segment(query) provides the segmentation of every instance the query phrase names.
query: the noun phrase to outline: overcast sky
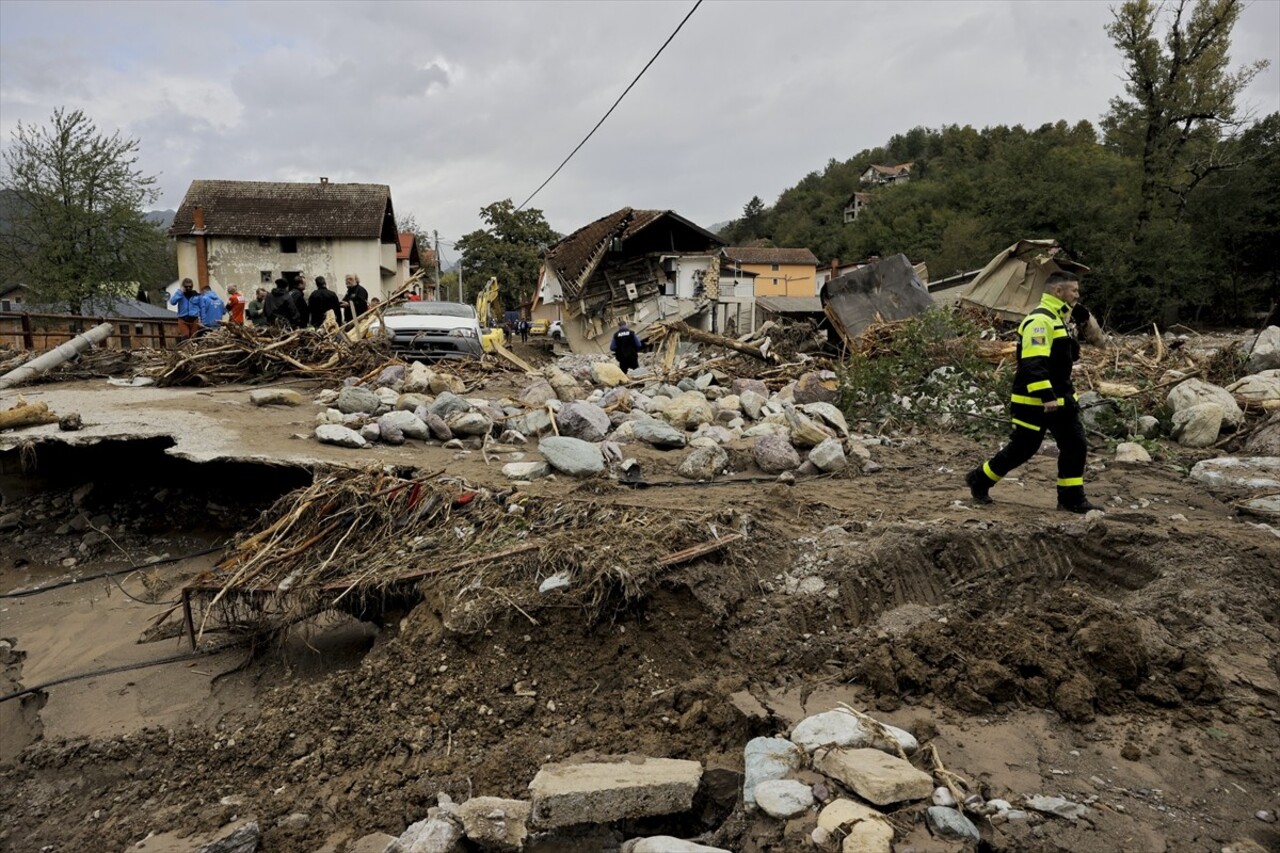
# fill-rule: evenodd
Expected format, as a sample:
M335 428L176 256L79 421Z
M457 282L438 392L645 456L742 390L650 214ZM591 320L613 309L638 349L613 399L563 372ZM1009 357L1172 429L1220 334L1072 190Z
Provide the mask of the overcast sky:
M450 241L480 225L478 210L499 198L525 199L576 145L694 4L693 0L630 2L109 2L0 0L0 128L5 144L18 121L43 123L57 106L83 109L103 128L141 140L141 168L160 177L160 208L175 208L193 178L358 181L390 184L394 206ZM1120 60L1103 31L1111 4L1092 0L897 2L760 2L707 0L591 141L533 202L558 231L568 232L619 207L670 208L705 226L731 218L756 193L769 203L805 175L917 125L1021 123L1031 128L1056 119L1096 121L1120 87ZM1280 109L1280 0L1254 0L1236 29L1233 61L1272 60L1247 93L1246 103L1260 114Z

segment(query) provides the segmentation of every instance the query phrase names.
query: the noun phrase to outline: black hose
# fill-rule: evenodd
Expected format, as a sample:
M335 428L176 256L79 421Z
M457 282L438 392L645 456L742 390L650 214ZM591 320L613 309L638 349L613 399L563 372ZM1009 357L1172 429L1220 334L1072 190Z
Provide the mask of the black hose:
M183 560L214 553L223 549L224 545L219 545L204 550L152 562L109 571L85 577L68 579L44 586L31 589L5 593L0 593L0 599L23 598L73 585L111 577L157 566L166 565L179 562Z

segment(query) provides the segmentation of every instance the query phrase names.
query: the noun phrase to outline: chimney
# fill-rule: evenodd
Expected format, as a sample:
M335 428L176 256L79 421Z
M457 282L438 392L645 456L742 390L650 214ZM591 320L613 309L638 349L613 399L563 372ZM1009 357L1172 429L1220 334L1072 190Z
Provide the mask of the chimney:
M327 185L329 181L328 177L322 176L319 179L321 185Z
M208 259L205 222L203 209L199 206L195 206L193 210L194 225L191 233L195 236L196 260L196 274L198 287L203 287L209 283Z

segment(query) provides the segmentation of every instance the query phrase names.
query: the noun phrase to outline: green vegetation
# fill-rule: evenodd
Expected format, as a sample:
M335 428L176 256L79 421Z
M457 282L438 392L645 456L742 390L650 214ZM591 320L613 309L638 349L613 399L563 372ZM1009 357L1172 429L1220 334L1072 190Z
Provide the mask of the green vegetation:
M558 235L548 224L541 209L515 210L512 200L508 199L482 207L480 214L487 227L464 235L455 245L462 256L463 281L467 300L472 300L490 277L496 276L499 284L500 302L505 310L516 310L523 301L530 298L537 283L540 266L539 250L558 239Z
M778 246L808 246L823 261L905 253L914 261L927 261L934 280L979 267L1018 238L1057 237L1072 256L1091 267L1085 297L1113 326L1144 325L1153 320L1242 320L1280 299L1280 112L1249 124L1235 104L1242 90L1264 65L1258 62L1233 71L1226 50L1242 4L1237 0L1201 0L1171 4L1166 17L1147 0L1132 0L1119 6L1108 32L1125 60L1127 84L1097 128L1088 121L1052 123L1031 130L1021 126L916 128L843 161L832 160L783 193L771 208L752 200L722 234L734 245L760 239ZM909 181L873 188L859 184L868 166L914 162ZM873 199L853 223L844 223L844 210L854 191L870 191Z
M890 351L879 350L873 354L854 352L843 363L840 374L840 405L851 422L866 422L881 430L915 424L946 428L977 436L1007 429L1008 378L978 356L978 342L982 330L966 317L938 308L913 317L894 330Z

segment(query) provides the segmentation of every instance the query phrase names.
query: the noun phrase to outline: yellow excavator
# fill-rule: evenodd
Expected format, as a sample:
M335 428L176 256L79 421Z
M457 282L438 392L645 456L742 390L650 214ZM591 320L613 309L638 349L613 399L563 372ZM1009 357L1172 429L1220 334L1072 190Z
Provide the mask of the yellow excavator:
M478 293L475 302L475 308L481 328L481 342L483 350L488 353L494 353L496 349L495 344L500 345L504 342L505 334L502 327L493 323L492 311L497 302L499 294L498 282L496 277L491 277L487 283Z

